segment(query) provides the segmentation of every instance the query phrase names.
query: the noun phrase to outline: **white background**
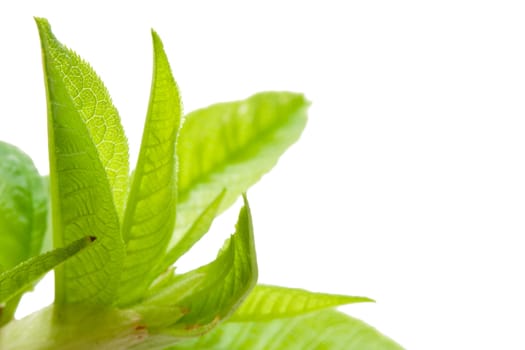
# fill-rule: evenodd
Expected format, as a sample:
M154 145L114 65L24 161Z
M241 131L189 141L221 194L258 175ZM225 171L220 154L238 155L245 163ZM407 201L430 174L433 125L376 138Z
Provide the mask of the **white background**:
M48 17L58 38L89 61L105 81L119 110L135 160L149 93L152 54L149 29L154 26L163 40L188 111L219 101L244 98L262 89L303 91L312 102L310 120L301 140L283 157L273 172L250 191L257 241L261 282L372 297L378 303L347 306L343 310L367 321L409 349L524 349L525 303L525 240L525 9L519 1L319 1L315 2L263 1L184 1L105 2L92 1L5 1L0 4L0 139L16 144L32 156L42 173L47 173L46 108L38 38L32 16ZM189 267L209 260L234 225L235 213L220 220L211 237L183 262ZM40 293L25 299L23 312L51 301L50 279Z

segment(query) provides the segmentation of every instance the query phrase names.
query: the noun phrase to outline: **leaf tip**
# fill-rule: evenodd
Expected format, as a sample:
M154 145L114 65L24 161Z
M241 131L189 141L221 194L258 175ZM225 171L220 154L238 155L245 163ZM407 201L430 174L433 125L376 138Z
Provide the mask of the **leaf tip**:
M36 23L42 47L46 46L45 42L46 42L50 39L54 39L54 36L51 30L51 26L49 22L46 18L42 17L36 17L35 15L34 19Z
M344 298L346 301L345 300L344 304L366 303L376 303L376 300L373 299L368 297L360 296L353 296L345 295Z
M43 17L33 16L35 17L33 17L36 23L39 24L45 24L49 25L49 23L47 19Z
M49 21L45 18L43 17L39 17L35 16L33 17L36 23L39 30L40 31L46 30L46 31L50 30L50 25Z
M163 44L161 39L159 35L152 27L151 32L154 48L156 49L163 48Z

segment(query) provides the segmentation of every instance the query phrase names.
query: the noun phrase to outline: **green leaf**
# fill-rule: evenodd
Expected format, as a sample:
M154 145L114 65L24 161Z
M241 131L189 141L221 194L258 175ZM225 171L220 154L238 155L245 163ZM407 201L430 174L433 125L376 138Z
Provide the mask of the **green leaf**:
M290 317L352 303L367 302L373 302L373 300L365 297L360 297L309 292L305 290L265 285L257 285L247 298L235 313L230 320L235 322L244 321L266 321L278 318L283 318Z
M141 316L141 320L145 327L153 329L158 328L165 327L176 322L178 320L184 316L184 310L177 306L166 306L144 305L139 305L136 307L131 308Z
M222 350L239 349L262 350L399 350L403 348L373 328L361 321L334 310L323 310L298 317L262 322L229 322L221 325L202 337L186 341L169 348L173 350L191 349L196 350Z
M86 237L73 242L67 246L62 248L58 248L50 252L33 257L0 274L0 304L8 301L26 289L31 288L35 281L39 279L42 275L88 246L96 238L92 237Z
M219 195L205 210L197 219L185 235L173 248L168 251L162 260L152 272L152 276L156 276L148 291L149 295L153 295L166 286L175 283L172 281L176 279L180 280L182 276L176 276L174 273L174 268L172 265L189 250L198 241L207 233L213 221L217 214L222 198L224 197L225 191L222 191Z
M179 306L185 313L184 317L168 328L159 332L181 337L193 336L204 333L229 316L246 297L255 285L257 278L257 267L253 237L253 230L250 211L246 197L244 197L245 203L239 214L236 230L219 253L216 260L207 265L182 275L175 276L171 284L163 290L158 290L143 302L147 305L165 306L174 305Z
M199 241L209 230L214 219L217 216L219 208L226 191L223 191L217 196L195 221L188 231L177 244L168 251L161 264L158 270L163 271L168 268L193 247L193 245Z
M170 333L174 325L183 315L189 311L188 306L180 306L188 303L187 300L197 293L204 290L219 286L226 276L233 268L234 254L228 254L226 248L223 248L216 259L212 262L197 269L184 274L174 274L175 268L170 266L167 271L161 274L150 287L142 303L133 308L140 313L145 312L142 316L146 319L151 319L150 310L156 310L164 309L168 310L175 309L180 310L180 312L168 313L154 323L156 330L159 335ZM208 324L203 326L205 330L213 326ZM225 243L225 247L229 246L230 240ZM179 332L174 335L180 336ZM153 326L148 323L148 327ZM182 336L188 336L187 333Z
M306 111L309 104L302 95L288 92L266 92L257 94L243 101L216 104L193 112L187 115L180 133L177 153L179 158L179 195L177 207L177 220L175 234L170 244L172 248L209 204L225 188L228 194L223 199L219 213L227 208L244 192L274 166L283 152L298 139L306 123Z
M7 324L13 320L16 310L24 292L22 292L10 299L10 301L2 305L0 303L0 328L6 324Z
M156 275L151 274L152 269L161 260L172 235L175 224L176 194L176 178L175 149L182 111L181 99L160 39L156 33L152 31L154 51L154 65L150 101L138 162L134 174L123 223L123 236L126 243L127 254L124 264L119 295L119 304L124 305L137 301L143 294Z
M40 253L43 239L46 228L47 202L47 190L31 159L24 153L16 147L0 141L0 267L9 268L30 257Z
M111 98L105 86L94 70L74 52L60 43L51 31L50 25L45 18L35 18L39 29L44 59L44 72L49 85L50 80L60 86L68 96L81 119L84 123L86 129L97 150L98 156L106 173L106 177L112 190L113 201L120 216L123 214L125 200L127 196L129 168L127 140L123 130L118 112L112 103ZM61 102L57 100L50 100L57 104ZM48 99L52 97L48 91Z
M0 270L10 268L31 257L41 253L44 237L46 230L47 204L48 190L30 158L16 147L0 141ZM0 308L0 325L9 321L13 316L22 294L21 292L18 296L11 298L7 304Z
M84 236L86 231L97 238L97 244L91 249L81 252L55 270L55 302L59 304L72 303L83 303L105 305L113 303L118 286L124 254L124 244L120 233L118 209L127 185L127 147L117 114L102 83L90 67L73 52L62 45L53 35L46 19L36 19L41 41L48 107L48 133L50 168L50 182L53 222L53 241L55 247L61 247Z
M45 229L42 240L42 245L40 253L50 251L53 247L53 232L51 223L52 221L51 202L49 182L49 176L42 176L41 180L43 184L46 197L45 202L46 202L45 206L47 214L46 216Z

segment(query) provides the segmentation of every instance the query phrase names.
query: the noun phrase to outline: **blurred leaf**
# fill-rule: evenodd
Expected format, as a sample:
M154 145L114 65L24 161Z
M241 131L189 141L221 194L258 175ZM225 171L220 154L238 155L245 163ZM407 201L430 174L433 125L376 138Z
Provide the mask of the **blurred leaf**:
M56 266L88 246L88 244L96 239L93 237L86 237L73 242L67 246L62 248L58 248L49 252L36 256L24 261L12 268L0 273L0 304L8 301L12 298L17 296L21 292L29 288L41 277Z
M177 344L169 349L174 350L190 349L195 350L220 350L239 349L262 350L393 350L402 350L402 347L373 328L361 321L334 310L325 310L298 317L288 318L264 322L228 322L216 328L204 336Z
M289 92L267 92L257 94L243 101L220 103L189 113L186 117L180 133L177 151L179 159L179 179L176 232L170 244L172 248L210 203L226 188L227 193L221 203L218 214L227 208L244 192L274 166L284 151L298 139L306 123L306 111L309 104L303 95Z
M48 195L47 188L30 158L16 147L0 141L0 271L8 269L33 256L39 254L42 248L47 225L46 221L47 213L47 199ZM22 293L11 299L2 309L0 313L0 325L9 321L13 316ZM27 288L32 289L32 285Z
M235 322L244 321L266 321L278 318L283 318L296 316L312 312L352 303L367 302L374 302L370 299L365 297L359 297L331 294L315 293L300 289L263 285L257 285L247 298L235 313L230 320Z

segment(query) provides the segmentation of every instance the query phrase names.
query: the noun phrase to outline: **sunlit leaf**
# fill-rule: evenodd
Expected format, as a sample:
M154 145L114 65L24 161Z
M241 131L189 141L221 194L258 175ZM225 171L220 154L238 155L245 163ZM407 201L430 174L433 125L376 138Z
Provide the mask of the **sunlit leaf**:
M127 145L117 115L102 84L90 67L73 52L65 47L54 37L46 20L36 19L40 35L48 103L48 130L50 166L50 185L52 202L54 247L61 247L84 236L87 231L99 240L93 248L80 253L55 270L55 302L59 304L70 303L110 304L114 301L124 255L124 245L120 233L118 209L127 185Z
M155 277L151 272L162 258L174 230L176 201L176 182L175 146L180 125L182 109L178 88L173 78L169 64L160 39L156 33L152 32L154 48L154 66L150 102L137 166L135 170L122 228L122 232L126 245L126 256L124 264L119 296L119 304L128 304L139 299Z
M240 304L246 297L257 281L257 268L253 236L253 230L250 212L246 198L244 206L240 211L235 233L232 235L218 255L217 259L209 264L188 273L175 277L171 284L159 290L144 301L146 304L160 306L176 305L182 308L185 314L179 321L166 329L166 333L178 336L190 336L204 333L229 316Z
M28 259L12 268L0 273L0 304L8 301L12 298L17 296L21 292L29 288L44 274L88 246L96 238L92 237L86 237L73 242L65 247L55 249L49 252Z
M230 206L237 198L274 166L284 151L298 139L306 123L306 113L309 103L303 95L289 92L267 92L257 94L245 100L218 104L189 113L186 117L180 133L177 153L179 158L179 199L178 197L176 231L169 247L174 246L197 218L221 191L226 189L227 193L221 203L219 213Z
M244 100L217 104L191 113L181 120L182 108L181 99L160 39L153 31L154 63L150 101L136 169L129 175L127 142L116 110L104 85L89 65L55 38L46 19L36 18L42 50L48 114L49 177L41 177L28 157L14 147L0 143L0 322L0 349L151 350L176 349L347 350L401 350L400 346L363 322L338 312L334 308L344 304L373 301L367 298L309 292L305 290L256 284L258 273L251 215L245 192L276 164L281 155L298 139L306 123L308 102L303 95L289 92L263 92ZM244 200L234 232L211 263L185 273L177 273L173 264L207 233L215 217L232 205L241 194ZM31 289L43 274L55 268L55 304L20 320L11 320L22 294Z
M263 285L257 285L230 320L238 322L241 321L265 321L280 318L292 317L312 312L352 303L367 302L373 302L370 298L341 295L319 293L315 293L300 289Z
M402 347L380 333L372 327L361 321L334 310L326 310L297 317L281 319L264 322L235 322L223 324L202 337L187 341L170 348L172 350L190 349L195 350L216 350L239 349L262 350L402 350Z
M192 225L184 235L180 241L168 251L161 264L158 270L162 271L174 263L187 252L189 251L191 247L203 237L209 230L214 219L217 215L222 200L226 192L224 191L218 195L194 222Z

